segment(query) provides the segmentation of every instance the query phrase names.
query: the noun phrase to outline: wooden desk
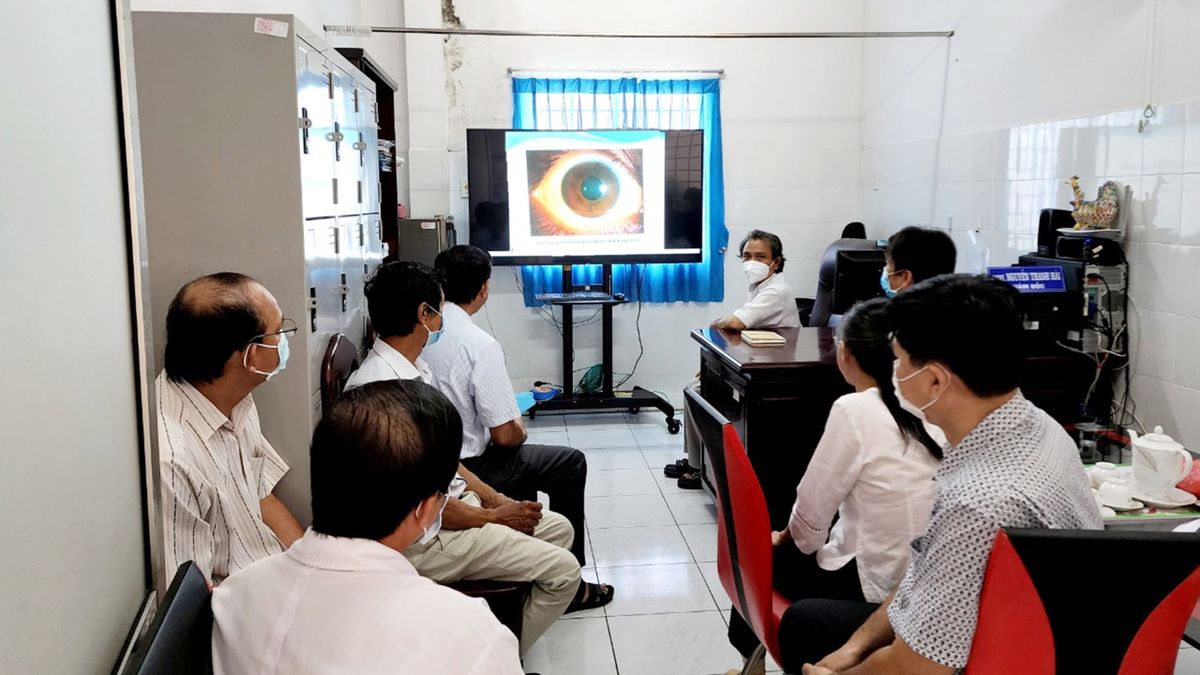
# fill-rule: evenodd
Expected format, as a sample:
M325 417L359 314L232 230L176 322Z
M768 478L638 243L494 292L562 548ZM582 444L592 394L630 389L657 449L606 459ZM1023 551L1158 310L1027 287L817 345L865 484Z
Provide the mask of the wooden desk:
M691 336L701 348L701 395L736 426L764 490L773 528L780 529L786 525L795 496L795 490L822 435L831 405L837 398L851 391L837 369L833 330L828 328L774 329L787 340L779 347L751 347L742 343L739 332L709 328L692 330ZM1083 356L1068 354L1028 357L1023 374L1022 390L1029 399L1064 424L1078 421L1081 403L1095 374L1095 363Z

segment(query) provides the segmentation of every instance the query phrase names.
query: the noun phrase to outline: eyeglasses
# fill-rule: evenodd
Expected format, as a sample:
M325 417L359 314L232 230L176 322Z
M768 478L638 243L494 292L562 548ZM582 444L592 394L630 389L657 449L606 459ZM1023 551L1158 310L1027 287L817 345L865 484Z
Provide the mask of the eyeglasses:
M285 317L282 321L280 330L264 334L258 335L253 338L247 343L247 347L251 344L261 344L263 339L270 336L290 334L294 333L298 330L294 321Z

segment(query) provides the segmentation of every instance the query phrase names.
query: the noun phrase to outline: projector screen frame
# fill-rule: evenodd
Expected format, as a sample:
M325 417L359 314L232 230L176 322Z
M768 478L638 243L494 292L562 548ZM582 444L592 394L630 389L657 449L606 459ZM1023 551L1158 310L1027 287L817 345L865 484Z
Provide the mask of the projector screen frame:
M699 135L703 145L702 129L595 129L573 130L539 130L504 128L467 128L467 160L469 205L468 221L470 230L469 243L489 252L494 267L509 267L531 265L554 265L607 264L611 265L632 264L692 264L704 262L705 256L704 246L707 238L704 233L703 214L708 209L702 198L702 212L699 250L681 249L694 252L672 254L660 252L638 254L566 255L558 256L536 255L501 255L476 241L475 191L471 186L471 145L470 138L473 133L488 132L498 133L539 131L584 132L631 131L661 131L668 135L686 133ZM670 200L665 200L664 209L668 208ZM704 180L702 176L701 181L702 194ZM668 177L667 184L672 184Z

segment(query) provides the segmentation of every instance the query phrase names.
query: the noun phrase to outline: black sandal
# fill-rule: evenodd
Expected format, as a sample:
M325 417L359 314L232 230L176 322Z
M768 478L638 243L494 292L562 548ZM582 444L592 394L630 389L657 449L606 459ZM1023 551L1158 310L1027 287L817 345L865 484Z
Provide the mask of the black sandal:
M611 585L603 584L594 584L589 582L581 581L575 597L564 613L565 614L602 607L611 602L615 592Z

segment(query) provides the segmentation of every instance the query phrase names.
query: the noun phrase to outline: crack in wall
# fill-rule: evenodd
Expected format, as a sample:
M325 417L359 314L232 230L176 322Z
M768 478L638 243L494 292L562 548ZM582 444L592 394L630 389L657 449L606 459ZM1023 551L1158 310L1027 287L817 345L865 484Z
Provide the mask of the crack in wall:
M463 48L457 36L448 35L443 38L443 55L446 68L445 82L444 86L448 107L453 109L457 103L459 84L457 80L457 71L463 66ZM454 0L441 0L441 19L444 27L462 29L465 25L457 14Z

